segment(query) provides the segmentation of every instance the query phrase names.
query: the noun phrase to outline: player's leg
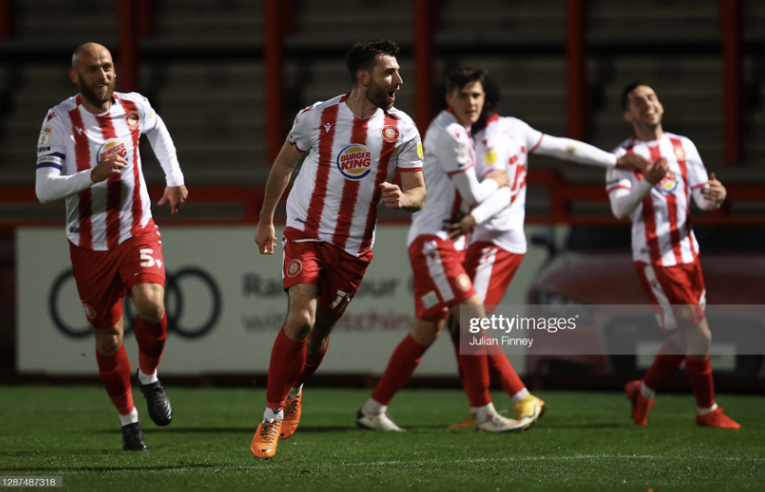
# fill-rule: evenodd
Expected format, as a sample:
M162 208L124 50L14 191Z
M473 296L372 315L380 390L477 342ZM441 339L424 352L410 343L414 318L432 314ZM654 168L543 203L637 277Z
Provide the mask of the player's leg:
M405 386L420 362L422 356L427 349L437 338L446 321L440 317L425 319L418 317L410 333L396 347L382 376L375 388L371 396L357 414L357 425L364 428L387 431L405 431L394 423L387 413L387 408L396 392Z
M123 449L145 451L146 447L144 443L138 413L134 406L130 380L130 363L123 344L122 297L125 291L118 277L118 266L116 254L108 251L90 251L70 244L70 249L73 272L79 295L85 309L86 317L93 327L96 341L96 358L100 378L110 399L118 411L123 433Z
M634 422L638 425L647 425L647 413L654 407L654 396L659 386L676 372L683 363L685 351L676 335L677 324L672 307L671 298L675 289L665 273L667 269L636 261L635 266L642 288L654 308L661 330L670 335L660 349L651 366L642 380L630 381L625 387L626 394L631 403L631 414Z
M472 289L461 265L461 257L450 241L445 241L435 236L422 235L414 240L407 251L414 274L413 279L416 321L411 332L399 343L391 356L385 370L372 395L358 412L356 421L358 426L378 430L402 431L387 415L387 407L396 392L408 382L419 363L422 355L438 336L448 315L448 306L463 299L465 295L463 288ZM455 283L458 277L466 281L456 288Z
M139 354L139 367L136 372L136 383L147 401L149 415L155 424L161 426L168 425L172 419L172 407L158 376L157 369L161 360L167 336L167 319L164 300L166 275L160 238L155 226L151 222L142 232L121 244L114 252L119 258L119 271L122 281L133 300L137 313L134 323L135 333Z
M494 408L489 391L490 382L487 349L487 345L480 343L485 340L483 332L476 334L463 331L461 335L461 346L458 356L463 373L463 384L464 388L476 417L476 430L491 432L519 432L530 425L532 421L527 418L520 421L503 417ZM470 297L460 302L460 304L451 306L450 310L455 319L462 320L482 318L486 316L485 309L478 295L474 293ZM464 349L465 346L476 347L469 351Z
M524 255L509 252L489 242L478 242L471 245L467 252L465 264L466 271L473 282L476 292L483 303L487 313L491 315L499 304L523 259ZM486 345L490 374L499 380L504 390L515 401L515 420L529 419L534 423L545 411L545 402L530 393L510 363L505 353L498 346Z
M697 417L696 422L698 426L718 427L736 429L740 428L739 424L724 414L722 408L718 407L714 397L714 385L713 374L710 362L710 358L712 335L705 317L696 326L681 330L678 334L682 339L682 344L686 347L685 370L691 384L697 405Z
M298 427L302 413L303 384L313 375L320 365L327 351L329 343L329 335L337 320L326 315L321 307L317 310L315 323L306 341L306 349L305 364L290 388L285 402L284 415L280 431L280 439L287 439L292 436Z

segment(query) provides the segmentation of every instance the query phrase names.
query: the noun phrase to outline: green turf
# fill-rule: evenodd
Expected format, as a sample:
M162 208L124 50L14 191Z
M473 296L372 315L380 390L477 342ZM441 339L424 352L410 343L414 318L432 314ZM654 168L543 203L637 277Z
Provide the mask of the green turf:
M396 422L410 431L404 434L361 431L354 427L354 413L371 393L367 390L307 390L304 397L304 412L299 431L289 440L281 441L275 460L259 461L250 456L249 445L265 401L264 390L169 388L176 415L170 427L159 428L149 421L142 395L135 391L137 406L143 417L148 453L121 452L121 435L116 413L101 387L0 387L0 475L64 475L64 490L152 491L191 490L363 490L405 490L634 491L765 490L765 397L719 395L718 402L744 427L740 431L700 428L694 426L694 401L691 395L660 395L647 427L635 427L628 419L628 401L619 393L541 392L550 409L535 427L521 434L491 435L469 431L449 431L446 426L462 419L468 406L463 392L447 390L415 390L399 392L390 408ZM497 393L494 400L498 409L512 407L508 396Z

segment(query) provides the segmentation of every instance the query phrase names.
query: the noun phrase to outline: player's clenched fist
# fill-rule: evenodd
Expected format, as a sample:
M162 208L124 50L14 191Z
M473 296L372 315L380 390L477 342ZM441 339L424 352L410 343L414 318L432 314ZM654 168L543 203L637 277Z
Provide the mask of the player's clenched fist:
M117 154L113 154L106 157L92 169L90 177L92 182L97 183L106 180L111 174L120 174L122 170L128 165L127 160Z
M396 185L384 181L380 186L382 193L382 198L386 207L393 209L400 209L406 206L404 202L405 196L403 191Z
M268 223L261 221L258 225L256 236L256 242L260 254L272 255L274 251L276 242L274 223Z
M653 165L648 168L644 174L646 180L653 185L658 184L668 171L669 167L666 158L662 157L656 161Z
M720 203L725 200L727 192L725 188L722 184L716 177L714 172L711 172L709 178L709 180L706 186L701 191L703 196L708 200Z

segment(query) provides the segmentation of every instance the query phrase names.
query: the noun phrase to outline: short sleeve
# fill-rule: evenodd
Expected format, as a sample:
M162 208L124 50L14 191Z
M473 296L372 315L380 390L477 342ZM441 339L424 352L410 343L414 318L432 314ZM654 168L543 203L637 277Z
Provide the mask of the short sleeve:
M439 143L434 151L438 159L439 163L447 174L451 175L456 173L463 172L474 165L474 154L471 139L466 129L458 124L450 124L445 129L443 133L439 139Z
M683 139L683 145L686 155L686 160L688 171L688 183L692 189L700 188L706 185L709 180L708 174L697 149L693 143L688 139Z
M66 156L66 140L67 136L64 130L63 118L56 113L55 109L50 109L43 122L37 144L37 168L47 167L51 167L62 170Z
M526 143L526 147L529 154L535 151L541 142L544 136L543 133L533 128L525 122L518 120L515 122L518 126L518 131L523 137Z
M411 120L406 120L402 130L401 148L397 160L397 168L401 171L408 171L413 172L422 170L423 162L423 147L418 129Z
M304 152L310 150L312 146L312 136L314 119L317 111L314 109L318 102L313 105L306 108L299 112L295 119L292 127L289 133L289 141L296 146L299 151Z

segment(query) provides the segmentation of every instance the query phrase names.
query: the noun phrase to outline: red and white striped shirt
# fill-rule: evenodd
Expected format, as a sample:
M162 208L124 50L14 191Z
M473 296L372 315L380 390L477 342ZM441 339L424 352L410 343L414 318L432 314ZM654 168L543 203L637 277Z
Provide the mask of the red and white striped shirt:
M139 145L140 135L154 131L160 125L165 128L145 97L135 93L120 93L114 92L110 109L101 115L92 114L82 104L80 95L71 97L48 111L38 143L37 169L50 168L57 175L72 175L92 169L106 156L117 153L129 162L120 174L110 176L107 180L94 184L88 181L85 188L66 197L67 222L66 229L69 240L79 247L98 251L111 250L143 229L151 219L150 202L142 172ZM170 140L170 151L174 171L167 174L168 186L183 185L183 177L178 166L174 148Z
M690 216L690 202L693 190L704 186L708 180L707 172L695 146L688 138L665 132L659 140L648 142L641 141L633 137L625 141L613 151L618 158L632 151L655 162L662 157L667 158L669 170L664 178L652 188L650 192L630 215L632 222L633 260L666 267L691 263L698 257L699 247L691 227ZM606 188L609 194L618 189L631 190L642 178L642 173L613 169L608 171Z
M422 147L420 137L414 122L404 113L394 108L387 111L379 109L372 115L363 119L356 117L345 102L348 95L342 95L325 102L319 102L301 111L296 118L288 139L301 151L309 152L295 181L287 201L287 226L302 231L314 240L328 242L354 256L361 256L370 251L374 243L377 213L381 195L380 183L391 180L396 171L413 172L422 170Z

